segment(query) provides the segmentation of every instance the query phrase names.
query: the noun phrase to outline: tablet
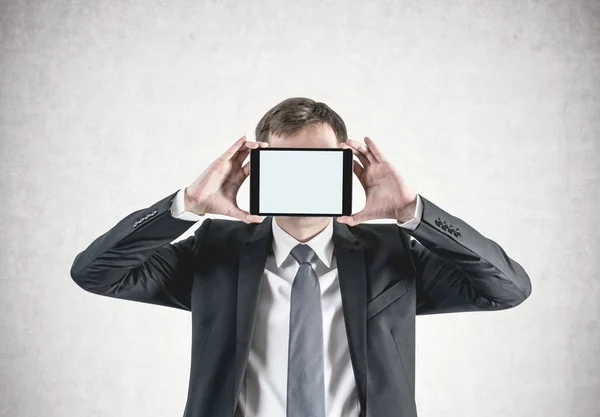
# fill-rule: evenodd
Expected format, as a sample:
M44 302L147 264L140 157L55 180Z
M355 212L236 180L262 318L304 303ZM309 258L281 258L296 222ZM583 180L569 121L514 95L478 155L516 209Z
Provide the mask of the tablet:
M302 216L335 217L352 215L352 192L353 154L351 149L325 148L266 147L250 150L250 213L254 215L269 216Z

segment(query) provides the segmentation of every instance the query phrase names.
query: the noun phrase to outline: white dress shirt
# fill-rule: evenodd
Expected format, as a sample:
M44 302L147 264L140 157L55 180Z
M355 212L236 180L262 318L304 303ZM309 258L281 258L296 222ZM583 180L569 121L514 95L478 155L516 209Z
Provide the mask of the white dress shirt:
M248 362L241 388L235 417L265 417L286 416L290 300L292 283L299 268L298 262L288 254L300 242L283 230L274 218L272 222L273 243L272 252L268 254L263 277L256 321ZM321 232L306 242L316 254L311 263L318 277L321 291L323 325L325 404L327 417L358 417L360 412L356 385L350 357L342 306L337 267L332 238L334 219ZM184 188L177 193L171 207L171 216L185 220L201 220L207 217L184 211ZM422 214L422 200L417 194L417 203L414 217L405 223L396 222L401 227L414 230L420 222Z

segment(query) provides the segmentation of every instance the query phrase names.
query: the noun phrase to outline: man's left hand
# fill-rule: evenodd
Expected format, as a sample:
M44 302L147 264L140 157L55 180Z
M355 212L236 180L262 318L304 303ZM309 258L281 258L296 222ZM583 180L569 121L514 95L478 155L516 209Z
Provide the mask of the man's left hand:
M366 199L365 207L361 211L349 216L341 216L337 218L338 222L347 224L351 226L373 219L394 219L402 223L408 221L413 217L416 205L417 195L406 183L402 177L386 158L375 143L368 137L364 138L366 144L350 139L339 144L339 148L352 149L353 154L357 156L360 162L353 160L353 171L358 178L365 191Z

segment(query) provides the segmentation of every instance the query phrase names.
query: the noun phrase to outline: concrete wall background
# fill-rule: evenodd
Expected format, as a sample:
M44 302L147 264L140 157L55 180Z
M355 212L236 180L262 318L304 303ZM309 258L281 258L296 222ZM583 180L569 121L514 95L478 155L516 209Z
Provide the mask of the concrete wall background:
M147 206L190 182L243 133L254 139L253 128L265 111L288 96L307 96L327 103L345 118L351 138L372 137L420 193L499 243L532 276L533 294L522 306L503 312L419 317L417 335L417 404L421 417L593 416L600 407L600 320L599 239L600 9L597 1L466 1L455 4L433 1L305 1L298 4L269 1L199 1L155 2L7 1L0 1L0 191L0 237L0 416L175 416L183 414L189 372L190 314L180 311L86 294L70 280L69 269L76 254L129 213ZM248 208L248 182L237 197L241 208ZM364 196L356 180L355 208L363 208Z

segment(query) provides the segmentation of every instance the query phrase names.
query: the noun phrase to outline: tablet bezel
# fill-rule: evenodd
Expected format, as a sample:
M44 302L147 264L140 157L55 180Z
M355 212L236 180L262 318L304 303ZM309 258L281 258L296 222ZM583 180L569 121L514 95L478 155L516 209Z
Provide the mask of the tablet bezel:
M250 149L250 214L264 216L280 216L313 217L331 217L350 216L352 213L352 186L353 164L353 153L351 149L331 148L301 147L269 147L265 148ZM269 213L259 212L259 195L260 173L260 156L262 152L268 152L271 151L318 151L343 152L342 213Z

